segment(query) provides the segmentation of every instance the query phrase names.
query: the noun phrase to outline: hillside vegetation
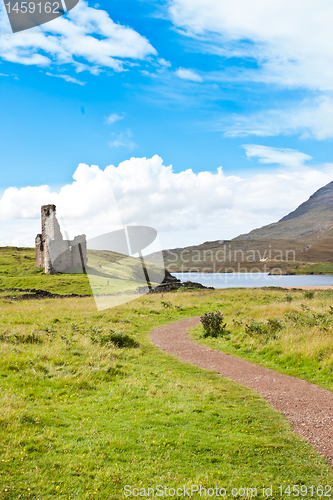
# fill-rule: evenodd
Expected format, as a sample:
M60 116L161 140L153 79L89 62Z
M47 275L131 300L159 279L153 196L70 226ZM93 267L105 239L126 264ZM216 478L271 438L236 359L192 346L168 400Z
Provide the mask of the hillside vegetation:
M163 251L163 255L166 268L171 272L236 272L276 272L300 274L333 274L333 238L321 240L312 245L302 240L237 240L206 242L200 245ZM154 262L154 254L149 258Z
M87 251L88 262L86 268L89 277L81 273L64 273L52 275L46 275L43 268L36 268L35 250L31 248L1 247L0 252L0 290L0 297L9 295L20 296L20 292L10 289L28 289L41 290L62 295L76 294L81 295L92 295L92 285L95 294L134 292L138 286L147 285L140 260L113 252ZM164 277L164 270L159 266L147 263L148 273L152 283L160 283Z

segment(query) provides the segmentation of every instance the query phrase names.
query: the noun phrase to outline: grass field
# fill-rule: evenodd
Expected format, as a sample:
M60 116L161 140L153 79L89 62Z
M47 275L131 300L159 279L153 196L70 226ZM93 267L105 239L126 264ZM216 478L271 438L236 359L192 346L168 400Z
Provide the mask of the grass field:
M14 288L43 290L64 295L75 293L82 295L92 294L87 275L79 274L70 275L62 274L52 276L46 275L43 268L36 268L35 250L31 248L4 247L0 249L0 289L5 289ZM19 296L20 294L16 292L8 292L0 292L0 296L5 296L12 295Z
M287 293L281 290L279 299L272 302L270 293L266 293L262 290L253 292L241 290L234 292L228 290L224 297L230 297L230 301L221 303L220 309L224 314L224 318L227 323L228 334L216 339L212 338L203 338L203 330L201 325L195 328L191 333L192 338L209 346L290 375L294 375L333 391L333 291L307 291L295 290ZM248 303L249 297L263 296L263 302L258 304L250 299L250 306Z
M46 275L43 268L36 268L35 250L30 248L5 247L0 249L0 288L6 291L0 291L0 296L19 296L23 293L7 290L16 288L25 289L42 290L63 295L77 294L82 295L92 295L92 289L95 294L134 293L137 287L147 285L140 260L132 257L126 257L118 253L87 250L88 263L86 269L88 275L77 273L67 273L51 275ZM158 265L145 262L151 282L157 284L161 283L164 277L164 269Z
M314 275L322 274L326 275L333 274L333 264L331 263L316 263L312 264L304 264L303 266L299 266L294 268L293 271L296 274L316 274Z
M231 488L258 487L258 497L263 498L262 487L273 485L274 498L280 498L278 485L299 484L308 485L333 484L333 471L308 443L292 432L289 423L255 393L214 373L185 364L155 348L149 341L149 332L157 326L212 310L223 310L236 339L248 321L265 322L268 318L277 317L281 319L296 310L298 315L328 310L333 295L317 293L313 299L306 299L297 292L291 292L292 300L286 300L286 292L282 290L220 290L216 291L182 291L147 296L125 305L97 313L93 298L40 300L14 302L8 299L0 299L1 406L0 410L1 454L0 499L123 499L125 485L146 489L160 485L170 488L200 484L204 487L227 488L227 498L233 498ZM281 343L294 374L304 376L304 367L293 362L294 351L289 352L291 343ZM325 334L319 325L314 326L313 343L333 336L330 319ZM299 342L299 348L309 357L310 350L305 342ZM247 354L228 341L229 348L237 350L244 358ZM299 328L301 339L313 327ZM257 359L265 365L267 359L260 350ZM331 382L327 373L320 383L328 386ZM329 354L319 362L329 366ZM328 353L330 346L329 341L324 347ZM248 348L250 354L256 350L253 346ZM250 493L237 497L250 498ZM204 498L195 493L192 498ZM302 302L310 311L301 307Z

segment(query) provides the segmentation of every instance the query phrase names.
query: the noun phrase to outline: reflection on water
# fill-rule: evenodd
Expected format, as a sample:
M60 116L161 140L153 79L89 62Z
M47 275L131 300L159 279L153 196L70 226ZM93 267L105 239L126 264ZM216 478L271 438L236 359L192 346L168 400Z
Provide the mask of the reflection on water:
M201 273L194 272L190 273L171 273L182 281L192 281L200 283L206 286L212 286L216 288L243 287L249 288L254 287L272 286L285 287L318 286L332 286L333 291L333 275L313 275L291 276L270 276L266 273Z

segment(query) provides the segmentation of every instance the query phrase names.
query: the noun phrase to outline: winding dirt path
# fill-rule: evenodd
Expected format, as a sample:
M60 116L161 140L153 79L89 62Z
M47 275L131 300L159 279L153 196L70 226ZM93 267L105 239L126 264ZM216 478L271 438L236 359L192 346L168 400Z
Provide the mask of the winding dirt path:
M290 376L284 375L269 369L259 366L224 353L201 345L191 340L187 333L188 329L199 324L201 318L189 318L153 330L150 337L152 342L160 349L176 356L183 361L199 366L206 369L215 371L228 378L238 382L249 388L253 389L263 396L277 410L290 420L295 431L308 440L325 458L333 467L333 393L318 387L303 380Z

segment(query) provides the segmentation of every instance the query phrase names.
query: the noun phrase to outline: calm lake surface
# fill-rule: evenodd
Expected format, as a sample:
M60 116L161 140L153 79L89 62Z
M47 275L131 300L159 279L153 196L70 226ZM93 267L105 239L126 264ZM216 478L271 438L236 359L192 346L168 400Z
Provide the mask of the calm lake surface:
M268 273L194 273L171 273L182 281L191 281L200 283L206 286L211 286L215 288L221 288L244 287L248 288L255 287L271 286L286 287L315 286L333 286L333 275L313 275L291 276L269 276Z

